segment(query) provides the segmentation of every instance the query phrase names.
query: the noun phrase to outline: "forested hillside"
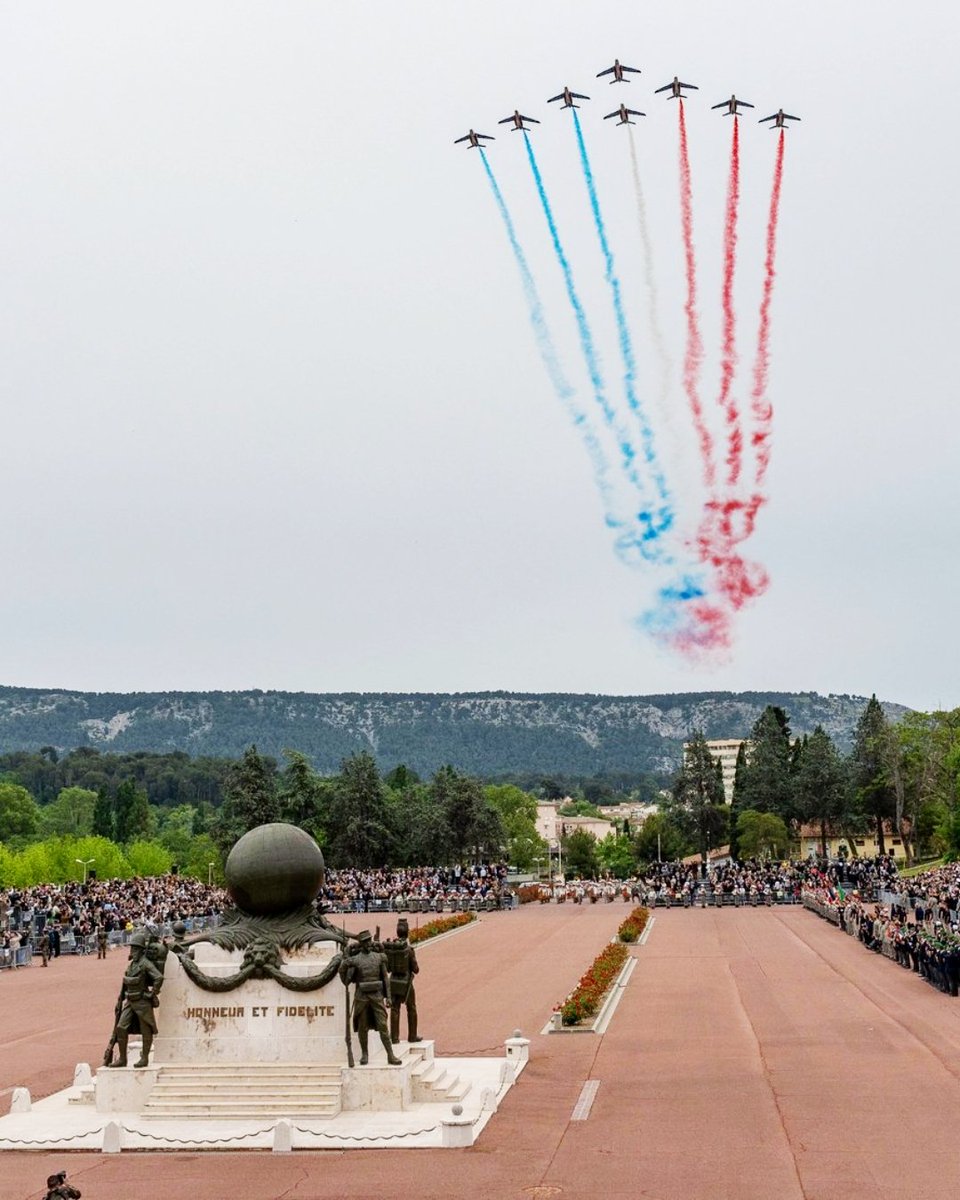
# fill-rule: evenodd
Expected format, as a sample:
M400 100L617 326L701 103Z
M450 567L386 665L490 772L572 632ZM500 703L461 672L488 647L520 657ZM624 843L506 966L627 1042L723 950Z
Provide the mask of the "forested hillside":
M812 731L819 723L841 747L847 747L866 700L862 697L808 693L694 693L625 697L594 695L491 693L435 694L317 694L262 691L116 694L1 687L0 692L0 753L53 747L59 754L82 746L115 753L183 751L192 757L238 758L249 745L278 758L286 748L302 751L320 774L335 774L344 758L359 750L371 750L383 770L402 763L427 776L446 763L481 778L537 773L591 777L607 773L630 775L673 771L679 765L681 744L697 729L709 738L746 736L765 705L778 705L789 713L794 735ZM892 720L908 711L901 705L884 705Z

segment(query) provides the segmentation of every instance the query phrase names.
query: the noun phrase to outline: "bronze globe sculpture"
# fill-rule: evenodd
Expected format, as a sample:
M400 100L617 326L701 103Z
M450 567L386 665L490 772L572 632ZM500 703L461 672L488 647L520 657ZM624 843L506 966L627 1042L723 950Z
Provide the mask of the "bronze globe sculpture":
M312 902L324 883L324 860L320 848L310 835L298 827L283 823L271 823L254 828L240 838L230 852L225 865L226 889L239 910L258 916L274 916L302 908Z

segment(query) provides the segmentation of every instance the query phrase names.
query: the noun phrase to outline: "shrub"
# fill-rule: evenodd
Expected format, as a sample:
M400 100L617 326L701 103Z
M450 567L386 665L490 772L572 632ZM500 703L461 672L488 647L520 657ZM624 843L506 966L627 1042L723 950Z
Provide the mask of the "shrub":
M636 942L645 928L649 915L649 910L645 907L636 907L621 924L618 930L618 937L621 942L628 943Z
M432 920L410 931L409 938L410 943L416 944L471 923L476 919L476 914L472 912L466 912Z
M620 941L606 946L580 980L576 988L567 999L555 1007L561 1012L563 1025L574 1025L594 1015L599 1008L606 993L618 975L628 955L627 947Z

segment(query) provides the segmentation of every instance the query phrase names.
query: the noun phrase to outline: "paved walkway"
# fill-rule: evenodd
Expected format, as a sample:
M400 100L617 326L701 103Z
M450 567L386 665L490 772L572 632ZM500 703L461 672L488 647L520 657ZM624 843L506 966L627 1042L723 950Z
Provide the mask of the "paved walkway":
M424 1028L443 1053L490 1051L517 1027L533 1039L530 1065L474 1148L461 1151L342 1151L307 1154L57 1155L4 1154L0 1166L4 1200L35 1196L48 1172L65 1166L88 1200L127 1200L134 1195L197 1200L312 1200L317 1197L437 1200L467 1196L509 1200L636 1200L858 1200L883 1196L930 1200L955 1196L960 1178L960 1002L949 999L800 908L661 911L606 1035L539 1036L548 1015L629 909L616 905L531 907L484 917L478 926L421 950L420 1006ZM75 1060L98 1060L123 963L116 952L107 963L69 961L1 977L0 1090L21 1082L40 1095L69 1081ZM598 1081L587 1119L571 1120L586 1081Z

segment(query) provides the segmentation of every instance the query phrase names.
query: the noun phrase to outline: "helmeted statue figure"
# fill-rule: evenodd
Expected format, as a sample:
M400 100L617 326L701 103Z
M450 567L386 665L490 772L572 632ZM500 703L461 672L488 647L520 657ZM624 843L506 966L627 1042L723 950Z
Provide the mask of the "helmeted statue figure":
M351 982L355 984L353 1007L353 1026L358 1035L361 1052L360 1065L368 1064L368 1035L371 1025L375 1026L387 1055L387 1062L391 1065L401 1065L400 1060L394 1055L388 1034L385 998L388 994L388 978L384 955L375 950L370 932L366 929L357 935L358 946L356 952L345 957L341 969L341 976L348 989Z
M414 981L414 976L420 972L415 950L408 940L409 926L406 918L402 917L397 922L396 939L386 941L383 948L386 956L389 974L390 1014L390 1035L392 1044L396 1045L400 1039L400 1028L401 1010L405 1005L407 1013L408 1042L414 1043L422 1040L418 1035L418 1019Z
M123 978L118 1004L119 1014L116 1021L113 1038L119 1048L118 1062L107 1062L107 1066L122 1067L127 1066L127 1049L129 1033L139 1029L142 1039L141 1056L135 1064L136 1069L146 1067L154 1035L158 1031L153 1009L159 1004L158 995L163 982L163 974L146 953L150 936L144 929L133 933L130 943L130 960Z

